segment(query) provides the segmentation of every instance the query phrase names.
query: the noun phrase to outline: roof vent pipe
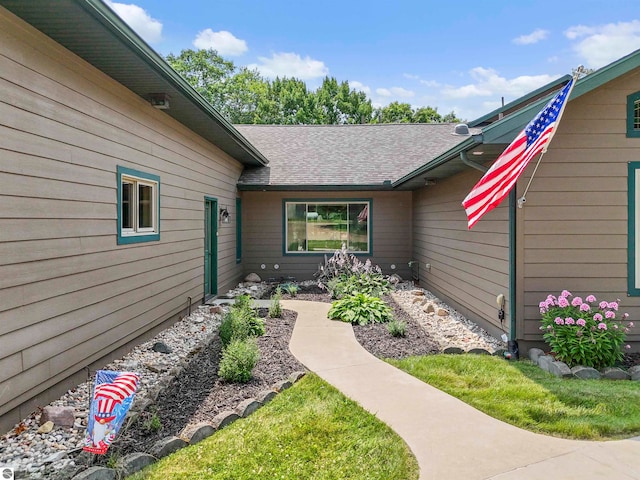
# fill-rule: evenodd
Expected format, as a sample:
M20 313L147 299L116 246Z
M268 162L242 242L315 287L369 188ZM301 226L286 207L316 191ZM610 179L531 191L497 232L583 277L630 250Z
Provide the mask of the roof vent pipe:
M454 128L454 134L457 135L462 135L466 136L470 135L470 131L468 125L466 124L456 124Z
M483 165L469 159L465 151L461 151L463 152L460 152L460 158L463 163L468 166L476 169L484 173L488 171L489 168Z

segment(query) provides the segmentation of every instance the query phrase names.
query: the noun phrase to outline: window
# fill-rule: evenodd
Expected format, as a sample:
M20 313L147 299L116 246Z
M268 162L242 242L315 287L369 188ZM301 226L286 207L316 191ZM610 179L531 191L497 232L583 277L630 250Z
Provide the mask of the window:
M627 97L627 137L640 137L640 92L635 93Z
M628 295L640 296L640 162L630 162L628 165Z
M160 196L160 177L119 166L117 167L118 187L118 244L125 244L160 240L159 200Z
M284 205L285 229L285 253L321 253L332 252L341 248L344 243L349 251L355 253L372 253L371 242L371 200L351 200L347 201L331 200L298 201L290 200L285 200Z

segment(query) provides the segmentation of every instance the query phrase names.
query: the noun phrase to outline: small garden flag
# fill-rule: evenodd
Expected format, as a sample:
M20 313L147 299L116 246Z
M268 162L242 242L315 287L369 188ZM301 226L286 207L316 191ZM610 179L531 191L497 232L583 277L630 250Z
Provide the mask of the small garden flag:
M131 372L119 372L99 370L96 374L93 392L83 450L98 454L105 454L110 445L115 438L133 401L138 384L139 375Z
M481 218L486 213L499 205L513 187L531 159L541 152L544 153L558 123L575 80L571 79L567 84L530 122L498 158L491 167L473 188L462 203L468 218L468 228L471 229Z

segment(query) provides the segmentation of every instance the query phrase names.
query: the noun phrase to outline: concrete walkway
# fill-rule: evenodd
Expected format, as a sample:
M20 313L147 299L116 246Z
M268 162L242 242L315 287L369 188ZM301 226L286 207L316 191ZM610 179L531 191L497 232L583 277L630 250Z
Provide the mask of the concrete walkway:
M405 441L415 455L420 467L420 479L439 480L468 480L479 479L506 480L575 479L640 480L640 436L629 440L606 442L588 442L567 440L544 436L525 431L489 417L460 401L375 358L359 345L349 324L327 320L327 313L331 305L325 303L288 300L282 302L283 307L297 311L298 316L289 349L304 365L393 428Z

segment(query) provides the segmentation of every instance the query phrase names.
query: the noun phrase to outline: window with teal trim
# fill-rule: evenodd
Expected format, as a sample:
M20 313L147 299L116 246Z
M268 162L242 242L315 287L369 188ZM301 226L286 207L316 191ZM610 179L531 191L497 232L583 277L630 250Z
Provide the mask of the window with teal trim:
M640 137L640 92L635 93L627 97L627 137Z
M242 203L240 198L236 198L236 262L237 264L241 263L242 259L242 224L241 203Z
M640 196L640 161L638 162L630 162L628 165L628 291L629 295L640 296Z
M344 244L349 252L358 253L371 253L371 200L355 200L341 201L333 200L295 201L291 200L284 203L285 245L285 253L326 253L341 249Z
M160 177L155 175L124 167L117 166L117 195L118 221L117 244L125 244L160 240Z

